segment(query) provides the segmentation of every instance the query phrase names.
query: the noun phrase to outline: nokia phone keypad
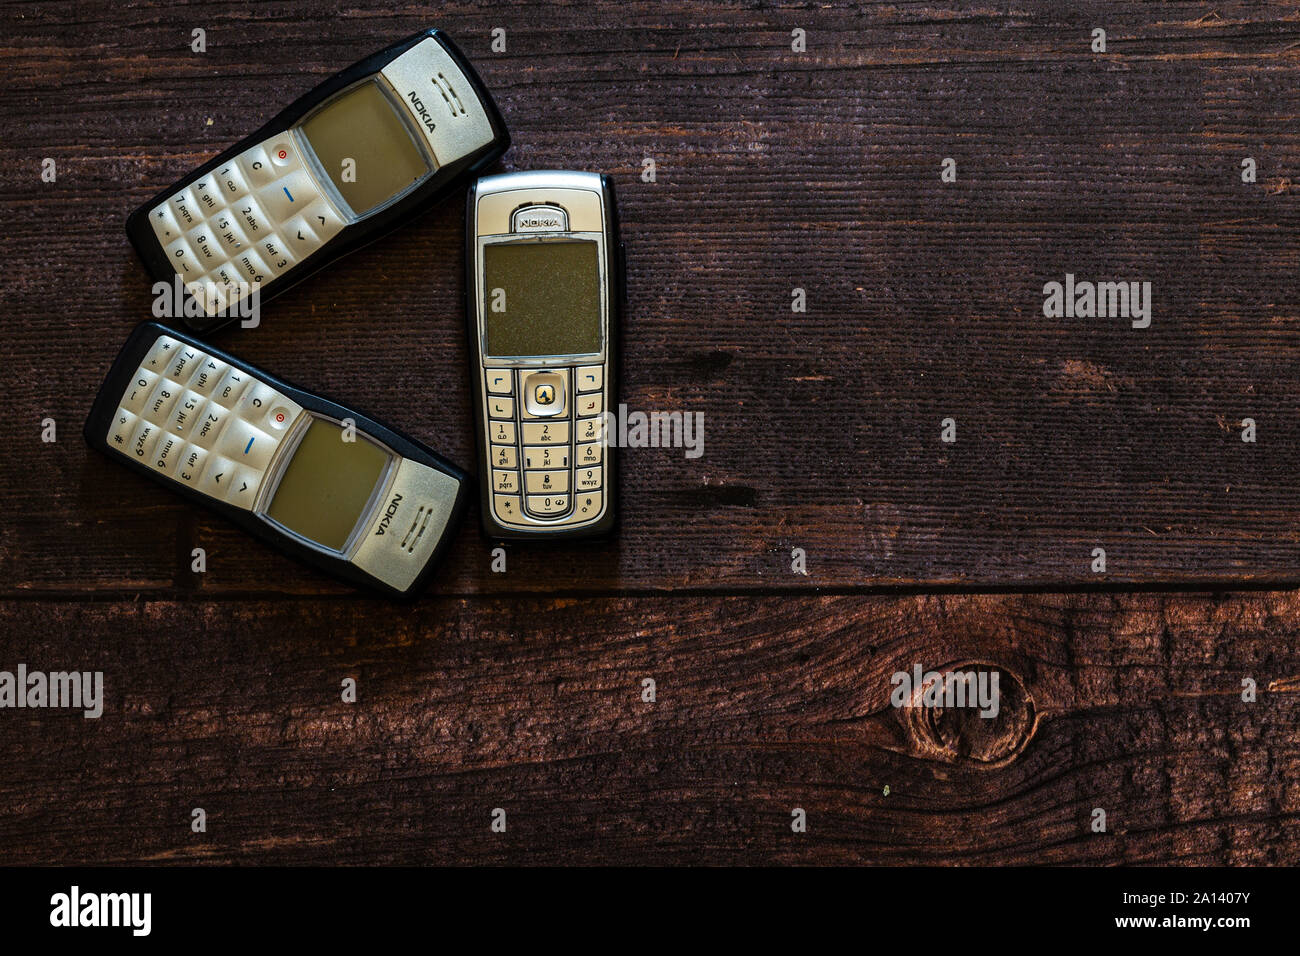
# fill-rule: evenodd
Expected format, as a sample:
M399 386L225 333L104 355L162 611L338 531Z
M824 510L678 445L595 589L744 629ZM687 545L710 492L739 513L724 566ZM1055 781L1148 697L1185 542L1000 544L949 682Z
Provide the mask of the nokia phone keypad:
M601 513L603 507L605 462L603 393L604 375L602 364L540 369L488 367L482 369L487 389L489 456L491 467L491 503L497 519L506 524L517 524L523 515L560 525L582 523Z
M251 148L203 176L151 209L148 219L167 258L192 295L210 315L227 308L243 298L254 285L267 284L321 247L344 226L345 219L308 173L292 136L286 133Z
M250 375L173 338L160 335L126 386L107 434L107 445L167 477L235 507L252 510L269 463L303 408Z

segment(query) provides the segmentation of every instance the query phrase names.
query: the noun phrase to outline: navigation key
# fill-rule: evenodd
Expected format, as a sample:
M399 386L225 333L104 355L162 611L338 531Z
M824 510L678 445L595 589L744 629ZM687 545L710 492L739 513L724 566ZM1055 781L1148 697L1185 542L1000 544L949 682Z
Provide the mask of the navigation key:
M256 498L261 474L241 467L237 473L230 477L230 486L226 496L226 501L237 506L251 508Z

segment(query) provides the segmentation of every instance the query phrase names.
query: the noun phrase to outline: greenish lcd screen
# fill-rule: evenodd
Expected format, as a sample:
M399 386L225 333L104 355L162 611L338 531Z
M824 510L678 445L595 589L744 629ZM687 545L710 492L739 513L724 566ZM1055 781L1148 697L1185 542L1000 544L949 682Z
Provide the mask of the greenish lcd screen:
M430 172L429 164L391 102L373 79L346 91L307 120L301 128L322 168L355 214L361 216L400 193Z
M384 471L390 456L384 449L358 436L352 441L343 441L342 427L330 421L313 419L285 469L267 512L268 516L286 528L326 548L341 552Z
M552 240L548 241L486 244L484 248L484 308L487 354L498 357L515 357L590 354L601 350L600 293L597 242L590 240Z

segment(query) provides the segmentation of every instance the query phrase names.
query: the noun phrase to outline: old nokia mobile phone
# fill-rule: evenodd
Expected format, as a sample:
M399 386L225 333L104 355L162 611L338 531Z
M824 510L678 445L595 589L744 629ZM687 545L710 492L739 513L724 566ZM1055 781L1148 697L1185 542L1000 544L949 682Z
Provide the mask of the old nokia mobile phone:
M431 450L357 412L297 388L177 331L146 321L131 334L100 391L84 429L89 445L220 513L249 532L310 565L348 581L395 595L412 595L423 584L457 524L468 496L466 475Z
M198 331L212 329L247 313L245 301L256 287L262 301L406 221L506 152L510 139L495 104L464 56L441 31L427 30L372 55L315 87L246 139L197 169L130 215L126 231L154 279L175 287L183 321Z
M565 171L530 171L480 178L470 190L467 220L467 288L471 373L480 445L481 501L484 530L491 538L548 539L608 532L615 520L614 459L603 427L615 393L615 334L622 308L623 264L612 183L604 175Z

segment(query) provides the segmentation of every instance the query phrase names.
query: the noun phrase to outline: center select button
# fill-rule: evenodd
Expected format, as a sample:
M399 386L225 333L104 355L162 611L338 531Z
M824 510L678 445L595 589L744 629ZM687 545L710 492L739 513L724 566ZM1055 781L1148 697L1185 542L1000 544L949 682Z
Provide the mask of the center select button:
M523 389L525 397L525 406L528 413L535 417L551 417L563 414L566 406L565 377L553 372L535 372L525 377Z

